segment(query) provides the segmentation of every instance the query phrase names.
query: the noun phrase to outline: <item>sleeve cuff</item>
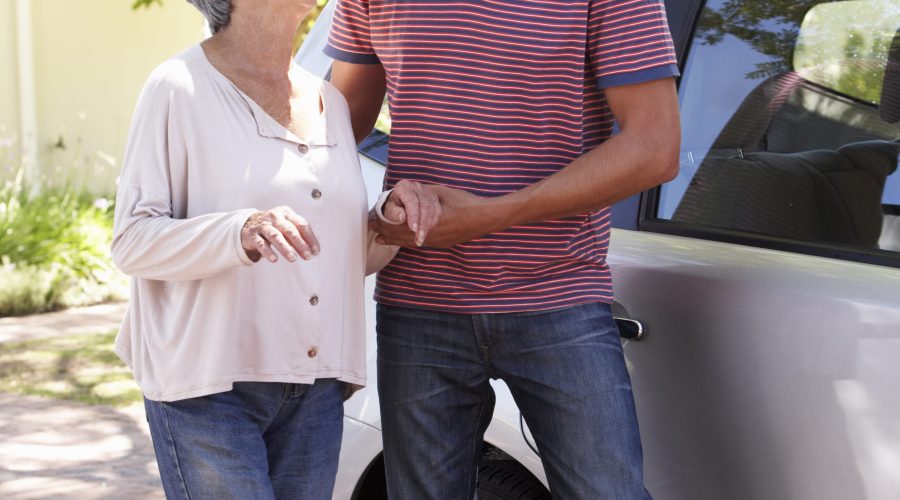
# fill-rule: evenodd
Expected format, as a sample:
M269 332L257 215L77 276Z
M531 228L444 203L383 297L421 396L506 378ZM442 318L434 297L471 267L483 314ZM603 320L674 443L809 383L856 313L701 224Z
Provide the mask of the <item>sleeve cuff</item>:
M235 235L234 239L236 252L239 260L242 265L247 266L254 264L254 261L251 260L242 246L241 241L241 231L244 225L250 216L258 210L252 208L250 209L242 210L237 212L234 217L235 225Z
M325 54L333 59L348 63L359 64L380 64L381 62L377 55L373 53L364 53L350 52L335 48L332 44L327 44L324 49Z
M676 77L680 76L680 72L675 64L667 64L662 66L658 66L637 71L624 73L620 73L599 77L597 81L598 87L602 89L606 88L647 82L659 79Z
M398 225L402 224L402 221L395 221L390 219L385 216L383 212L383 208L393 190L392 188L381 193L374 207L374 210L378 218L383 222L390 225Z

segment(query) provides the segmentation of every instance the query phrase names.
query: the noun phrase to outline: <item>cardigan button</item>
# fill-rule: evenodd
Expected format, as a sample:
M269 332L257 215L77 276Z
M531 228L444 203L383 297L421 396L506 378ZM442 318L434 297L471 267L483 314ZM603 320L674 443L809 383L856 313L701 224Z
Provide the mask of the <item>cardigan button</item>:
M309 349L307 354L309 358L313 358L317 356L318 352L316 347L313 347Z
M315 200L319 200L322 196L322 192L318 189L313 189L311 193L311 197Z
M319 297L316 295L314 295L310 297L309 302L312 306L316 306L319 302Z
M298 146L298 150L301 155L305 155L309 150L309 146L305 144L299 144Z

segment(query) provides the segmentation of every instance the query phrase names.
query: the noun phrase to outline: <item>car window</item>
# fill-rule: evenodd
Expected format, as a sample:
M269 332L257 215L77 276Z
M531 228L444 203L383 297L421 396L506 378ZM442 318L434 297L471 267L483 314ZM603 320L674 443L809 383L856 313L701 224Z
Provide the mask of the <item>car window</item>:
M388 98L386 96L372 132L359 146L359 152L374 161L383 165L387 165L388 149L388 145L391 127L391 118L389 112Z
M391 125L391 118L389 113L388 100L386 96L384 101L376 122L374 129L386 135L390 135Z
M897 171L900 133L900 3L895 0L811 1L781 0L709 0L704 8L688 55L679 88L683 133L680 176L661 187L656 217L700 228L721 229L746 235L900 252L900 175Z

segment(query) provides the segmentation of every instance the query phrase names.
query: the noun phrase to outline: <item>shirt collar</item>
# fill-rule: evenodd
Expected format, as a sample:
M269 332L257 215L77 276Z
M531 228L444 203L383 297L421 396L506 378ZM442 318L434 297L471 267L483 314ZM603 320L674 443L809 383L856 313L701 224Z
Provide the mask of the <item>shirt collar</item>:
M318 122L308 138L304 139L298 137L272 117L257 103L240 89L236 85L209 62L201 46L198 44L193 47L197 54L203 60L210 71L232 88L247 104L256 123L259 136L280 139L299 144L304 144L308 146L319 146L334 147L336 143L327 115L329 104L327 98L326 85L324 81L320 82L317 91L323 105L323 111L318 116Z
M318 122L306 139L300 138L273 118L249 96L232 84L235 89L248 105L256 122L258 132L260 136L280 139L299 144L305 144L309 146L321 146L332 147L337 144L333 139L333 133L331 133L326 113L328 106L323 86L319 87L318 92L324 108L323 112L318 115Z

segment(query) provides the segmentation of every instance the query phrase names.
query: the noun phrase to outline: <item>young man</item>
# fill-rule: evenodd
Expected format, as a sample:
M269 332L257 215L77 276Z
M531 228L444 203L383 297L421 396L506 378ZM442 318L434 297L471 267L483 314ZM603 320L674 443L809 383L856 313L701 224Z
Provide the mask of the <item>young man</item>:
M676 176L680 135L674 80L677 68L663 7L659 0L340 0L327 53L336 59L331 80L347 97L358 141L370 132L387 88L393 120L386 183L389 188L406 179L429 184L439 197L444 214L423 243L409 227L373 221L384 242L404 245L394 262L379 274L377 291L378 377L389 498L396 499L472 499L483 434L491 418L494 400L488 379L501 378L507 383L537 442L553 497L568 499L622 499L650 497L643 486L641 447L629 378L610 306L613 298L609 267L606 263L611 204ZM620 131L611 138L614 119Z

